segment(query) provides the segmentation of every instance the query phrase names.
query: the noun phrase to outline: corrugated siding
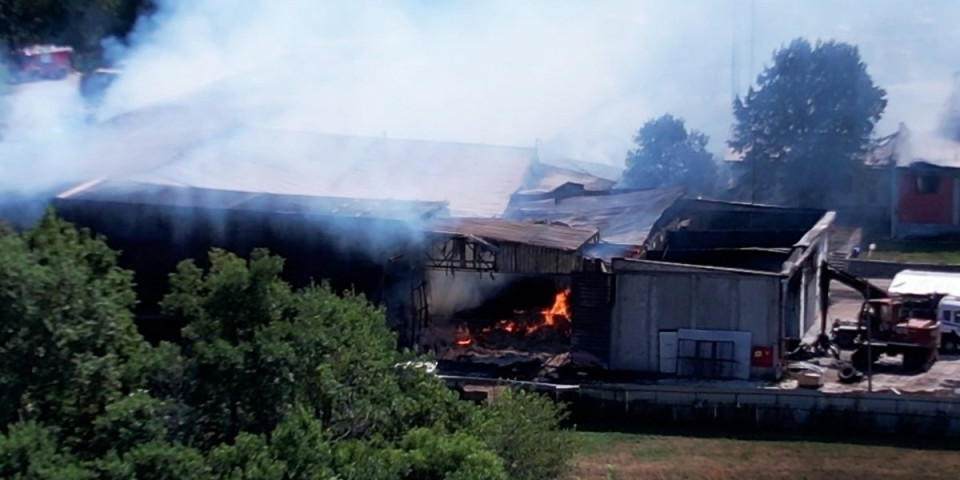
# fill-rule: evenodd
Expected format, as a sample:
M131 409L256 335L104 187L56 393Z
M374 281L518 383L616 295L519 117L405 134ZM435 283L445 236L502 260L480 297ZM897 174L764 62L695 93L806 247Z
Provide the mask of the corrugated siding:
M613 275L598 273L580 273L572 275L571 291L572 337L571 341L573 349L590 353L605 362L609 362L610 348L611 317L613 296Z
M506 243L498 246L497 259L497 271L503 273L544 274L567 274L581 270L583 261L578 253L519 244Z

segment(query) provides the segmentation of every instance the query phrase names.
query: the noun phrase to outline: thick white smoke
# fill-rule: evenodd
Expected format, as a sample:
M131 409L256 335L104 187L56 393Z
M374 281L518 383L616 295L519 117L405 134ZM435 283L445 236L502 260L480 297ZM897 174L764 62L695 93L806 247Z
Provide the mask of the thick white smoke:
M960 33L955 26L960 4L950 0L924 2L849 0L662 1L658 0L429 2L420 0L343 2L308 0L159 0L159 12L140 22L127 47L111 52L125 69L98 115L102 120L166 104L165 126L190 131L192 126L228 122L349 134L529 146L539 139L543 149L560 155L614 165L621 165L634 131L649 118L669 111L711 136L710 150L719 152L730 129L732 96L745 91L775 50L795 37L830 38L858 44L874 80L888 90L890 102L879 133L893 131L901 120L917 131L932 129L948 92L953 71L960 66ZM4 98L7 129L0 145L0 189L38 189L69 180L150 166L149 131L112 136L110 127L89 127L78 119L76 98L65 89L70 83L18 87L16 95Z

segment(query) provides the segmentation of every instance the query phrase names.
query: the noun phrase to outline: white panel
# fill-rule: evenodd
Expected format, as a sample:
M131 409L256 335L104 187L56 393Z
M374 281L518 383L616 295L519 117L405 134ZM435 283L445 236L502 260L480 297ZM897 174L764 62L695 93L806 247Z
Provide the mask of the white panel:
M659 332L659 369L660 373L675 374L677 367L677 332Z
M895 275L888 290L891 294L916 295L941 294L955 296L960 296L960 273L904 270Z

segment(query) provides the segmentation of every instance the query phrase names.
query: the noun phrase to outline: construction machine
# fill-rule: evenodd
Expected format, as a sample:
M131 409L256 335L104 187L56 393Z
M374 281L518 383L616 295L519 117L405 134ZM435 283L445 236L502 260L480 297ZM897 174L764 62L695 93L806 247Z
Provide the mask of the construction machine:
M828 294L830 282L835 280L859 292L865 300L853 325L834 325L831 342L854 350L850 360L856 368L862 370L879 359L881 353L890 356L903 354L902 365L907 370L925 370L937 360L940 343L940 322L937 315L937 307L942 295L893 295L863 279L833 267L825 262L821 265L821 337L825 336L827 331L826 321L829 302Z

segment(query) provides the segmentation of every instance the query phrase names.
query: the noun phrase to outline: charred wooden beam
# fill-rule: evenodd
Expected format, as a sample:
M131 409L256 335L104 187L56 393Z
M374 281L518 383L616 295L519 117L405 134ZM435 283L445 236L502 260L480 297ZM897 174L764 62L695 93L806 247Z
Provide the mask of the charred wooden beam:
M483 272L497 272L497 251L495 246L474 237L459 236L447 236L439 237L429 243L426 254L426 267L431 268L449 270L459 270Z

